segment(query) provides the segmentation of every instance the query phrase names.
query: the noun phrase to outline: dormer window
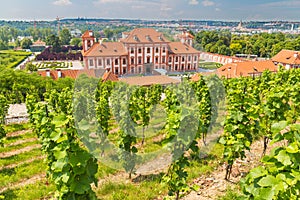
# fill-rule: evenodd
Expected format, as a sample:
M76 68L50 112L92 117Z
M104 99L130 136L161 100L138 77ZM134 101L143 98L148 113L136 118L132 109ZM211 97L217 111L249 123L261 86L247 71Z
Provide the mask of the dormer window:
M149 41L151 41L151 39L149 35L146 35L146 39Z
M138 41L138 38L135 34L133 37L135 41Z

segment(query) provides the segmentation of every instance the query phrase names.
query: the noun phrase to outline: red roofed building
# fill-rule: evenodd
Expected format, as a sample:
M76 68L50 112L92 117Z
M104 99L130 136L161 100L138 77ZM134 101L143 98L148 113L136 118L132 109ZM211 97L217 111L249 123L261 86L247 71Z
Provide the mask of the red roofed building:
M272 60L276 66L281 65L285 67L287 69L296 68L300 68L300 53L299 51L285 50L281 50L278 54L273 57Z
M145 73L152 74L154 69L164 69L168 71L195 71L198 67L199 58L200 52L196 50L184 40L181 42L171 42L164 37L163 34L151 28L138 28L128 32L124 32L119 42L102 42L96 43L92 31L87 31L82 35L83 45L83 56L84 64L86 69L106 69L117 75L132 74L138 74Z
M277 68L275 64L270 60L265 60L267 61L248 61L244 62L230 63L225 65L221 67L217 70L217 74L221 77L223 76L227 78L234 78L250 76L257 76L261 75L262 72L266 70L270 70L272 72L276 72Z
M44 77L50 77L55 80L60 79L58 78L63 78L68 77L74 79L78 78L80 74L85 74L90 77L101 77L103 73L104 72L102 72L98 70L90 69L92 70L80 70L66 69L60 70L62 69L57 69L55 70L48 70L38 71L38 74Z
M106 72L102 77L102 82L110 81L114 82L118 82L119 80L117 76L111 72Z

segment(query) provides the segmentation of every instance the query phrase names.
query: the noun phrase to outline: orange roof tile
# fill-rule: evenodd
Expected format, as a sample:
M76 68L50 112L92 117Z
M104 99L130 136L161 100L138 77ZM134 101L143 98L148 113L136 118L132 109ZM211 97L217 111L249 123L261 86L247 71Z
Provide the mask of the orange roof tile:
M296 65L300 64L300 53L299 51L285 50L281 50L281 51L271 59L275 62L276 62L284 64Z
M176 36L179 38L189 38L194 39L195 38L191 33L187 32L183 32L183 33Z
M180 81L169 77L167 76L145 76L143 77L136 77L122 78L118 79L122 82L124 82L130 85L147 86L153 85L156 84L165 85L172 84L176 84L180 83Z
M85 31L85 32L82 36L82 38L94 38L94 35L92 31L90 30L89 30Z
M171 42L170 41L169 46L171 53L178 54L182 54L199 53L200 55L200 51L197 50L190 46L186 44L184 44L180 42Z
M128 53L124 45L120 42L103 42L102 44L98 43L94 44L87 52L83 53L83 56L89 56L93 57L104 56L115 56L128 55Z
M191 81L196 82L200 80L201 76L201 74L197 73L198 74L194 74L190 79Z
M275 65L271 60L266 60L268 61L254 61L242 62L230 63L225 65L221 67L217 70L217 74L220 76L224 76L227 78L235 78L243 76L250 76L253 74L258 74L263 72L264 70L277 71L277 67Z
M86 70L61 70L61 74L63 76L60 78L68 77L74 79L76 79L81 74L87 74L87 76L92 77L96 77L95 70L92 69L88 70L84 69ZM58 71L60 70L50 70L50 77L55 80L57 80L59 78L58 75ZM42 70L44 71L38 71L38 75L39 73L41 76L46 77L47 75L47 70Z
M116 75L109 71L110 72L105 72L105 73L102 77L102 82L111 81L115 82L119 81L118 77Z
M164 43L169 42L163 35L162 33L158 32L154 29L150 28L136 28L129 33L127 37L121 40L121 42L128 43Z
M33 46L46 46L46 43L40 40L38 40L31 45Z

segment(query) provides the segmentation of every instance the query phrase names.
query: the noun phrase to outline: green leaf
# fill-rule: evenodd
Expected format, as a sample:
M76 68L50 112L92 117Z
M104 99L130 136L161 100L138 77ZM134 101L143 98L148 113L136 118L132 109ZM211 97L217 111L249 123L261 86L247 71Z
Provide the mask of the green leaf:
M267 173L265 169L263 167L259 166L260 167L255 168L250 171L249 176L253 179L255 179L266 175Z
M286 149L286 152L294 154L294 153L298 153L299 151L298 145L295 143L290 144Z
M68 122L68 120L65 114L60 114L62 115L55 116L53 119L53 123L56 127L60 127L64 125Z
M262 199L267 200L272 200L274 196L274 192L272 188L261 188L260 192L260 196L258 196Z
M90 182L89 179L84 175L79 175L81 176L76 176L71 184L70 189L72 191L76 193L77 194L83 194L90 189L90 184L89 186Z
M284 129L285 129L288 124L288 122L286 121L280 121L280 122L272 124L271 129L271 130L273 133L277 133Z
M278 181L274 176L268 175L267 176L262 178L258 183L258 185L260 185L262 187L271 187L278 183Z
M287 155L285 150L281 150L278 154L279 155L275 156L278 160L280 162L284 165L287 166L292 164L292 163L288 154Z

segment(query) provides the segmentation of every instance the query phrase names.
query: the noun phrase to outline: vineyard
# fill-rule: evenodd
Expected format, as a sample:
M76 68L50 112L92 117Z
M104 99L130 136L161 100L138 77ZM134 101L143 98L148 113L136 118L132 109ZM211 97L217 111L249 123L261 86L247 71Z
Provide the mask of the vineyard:
M276 73L265 71L260 77L246 77L235 79L220 79L215 76L202 77L196 82L185 80L182 84L163 87L159 85L148 87L129 86L123 83L103 82L83 76L79 77L72 88L65 88L59 91L49 88L44 92L42 102L39 93L32 91L26 95L26 103L30 118L30 124L20 125L4 126L4 117L7 111L8 100L4 96L0 96L0 114L1 118L0 135L2 147L0 147L0 175L1 179L0 198L9 199L182 199L200 199L201 195L209 186L208 182L223 183L229 187L220 195L212 196L206 199L296 199L300 196L299 184L300 128L299 122L300 100L300 70L280 70ZM237 167L242 163L246 166L254 163L247 158L254 153L258 158L255 163L242 174ZM225 170L219 172L219 180L206 178L211 174L215 174L221 168Z

